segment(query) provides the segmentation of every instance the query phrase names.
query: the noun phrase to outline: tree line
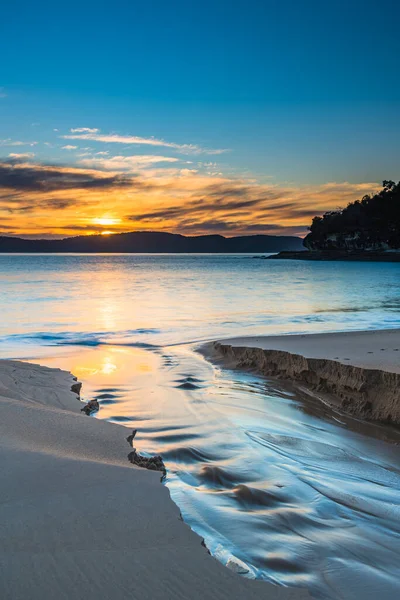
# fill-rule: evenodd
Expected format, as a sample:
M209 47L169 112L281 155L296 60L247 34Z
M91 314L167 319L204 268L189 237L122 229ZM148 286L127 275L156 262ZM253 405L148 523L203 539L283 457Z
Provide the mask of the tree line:
M307 236L304 240L304 246L310 250L345 250L349 251L362 250L384 250L400 248L400 184L392 181L383 181L383 187L377 194L364 196L361 200L349 203L346 208L338 210L326 212L322 217L318 216L314 217Z

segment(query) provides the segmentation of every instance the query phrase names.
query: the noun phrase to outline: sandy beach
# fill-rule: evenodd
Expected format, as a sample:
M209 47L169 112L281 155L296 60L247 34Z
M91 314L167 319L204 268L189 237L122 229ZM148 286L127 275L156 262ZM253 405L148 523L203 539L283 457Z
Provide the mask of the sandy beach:
M365 419L400 424L400 402L398 390L400 383L400 329L389 330L276 336L244 337L227 339L205 345L203 350L206 354L224 359L225 363L235 367L252 369L261 374L281 379L296 381L313 391L321 394L324 400L350 414Z
M237 598L283 600L309 598L307 591L279 587L260 581L247 580L225 567L209 555L200 538L181 520L178 508L170 499L168 489L160 483L160 473L137 468L129 463L127 456L131 449L126 442L127 431L120 426L84 416L76 393L70 391L77 383L70 374L64 371L13 361L0 361L0 447L2 467L0 477L1 527L2 531L0 595L3 600L49 600L65 598L105 599L140 598L145 600L202 598L225 599Z

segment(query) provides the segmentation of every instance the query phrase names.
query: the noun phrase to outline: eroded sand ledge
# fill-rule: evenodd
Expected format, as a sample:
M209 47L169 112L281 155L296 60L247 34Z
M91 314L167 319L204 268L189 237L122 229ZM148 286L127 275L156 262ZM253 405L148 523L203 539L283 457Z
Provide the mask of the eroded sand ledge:
M239 338L208 344L202 351L223 359L233 367L254 370L263 375L298 382L308 389L318 393L333 406L353 416L372 421L400 424L400 330L352 332L342 333L261 337L257 338Z
M146 600L180 600L209 598L215 600L302 600L310 597L306 591L279 587L260 581L247 580L232 572L210 556L197 535L181 520L179 510L170 498L168 489L160 483L160 473L137 468L128 461L129 448L124 427L84 416L77 398L79 386L70 373L21 362L1 360L0 366L0 525L2 532L0 555L0 597L4 600L51 600L57 599L114 600L139 599Z

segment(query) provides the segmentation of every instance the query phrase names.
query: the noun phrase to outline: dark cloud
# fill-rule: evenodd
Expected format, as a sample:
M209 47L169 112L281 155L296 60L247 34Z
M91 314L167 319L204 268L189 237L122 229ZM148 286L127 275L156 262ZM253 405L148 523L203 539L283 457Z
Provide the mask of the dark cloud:
M179 206L171 206L164 209L160 209L137 215L129 215L125 218L135 221L160 221L165 219L184 218L190 215L203 215L210 212L216 214L229 212L233 215L243 216L252 213L252 209L257 208L266 212L272 212L292 208L296 204L292 202L269 204L270 198L263 197L257 198L251 198L244 200L219 200L221 201L210 200L208 195L198 199L193 200ZM254 194L254 188L245 188ZM208 186L205 192L208 194Z
M52 233L36 233L32 234L21 232L16 232L15 227L9 228L15 230L12 232L7 232L6 236L7 235L15 237L22 237L25 239L63 239L67 237L71 237L74 235L70 232L76 232L77 234L88 233L93 234L94 226L86 225L76 225L72 224L70 225L52 227ZM0 224L0 233L4 225Z
M312 209L308 209L298 208L300 209L295 209L292 214L296 217L313 217L317 215L321 215L328 209L320 209L316 208Z
M252 208L261 204L265 200L257 198L255 199L239 200L241 201L234 200L226 201L226 199L221 199L218 201L210 201L210 199L206 196L198 200L193 201L189 206L194 210L201 208L204 208L208 210L225 210L244 209L248 209Z
M58 210L68 208L72 206L77 205L81 206L87 203L80 198L79 199L73 198L46 198L41 202L41 206L47 208Z
M294 226L288 226L266 223L250 224L227 220L212 219L201 222L187 220L180 221L179 226L179 233L186 234L194 232L203 233L230 233L236 235L269 234L286 235L304 235L308 227L304 225Z
M30 234L28 233L15 231L14 227L14 231L5 233L7 237L16 237L26 239L33 239L31 240L40 239L47 239L51 240L56 239L64 239L71 236L66 234L42 233ZM1 232L1 227L0 230Z
M39 207L43 209L62 210L77 205L81 206L89 203L79 198L52 198L40 197L35 199L35 203L7 206L3 209L12 214L15 213L28 213L37 210ZM8 204L11 199L7 197L2 203ZM21 196L19 195L14 198L19 202L21 201ZM2 202L0 199L0 205Z
M245 223L244 228L247 233L276 233L280 235L304 235L307 231L307 225L301 225L289 226L273 224L254 224L246 225Z
M172 206L165 209L156 210L138 215L128 215L126 218L133 221L156 221L166 219L171 219L177 217L188 214L188 209L185 210L184 206Z
M278 203L274 201L284 198L285 191L272 188L268 190L260 186L251 185L238 181L224 182L207 185L196 193L197 197L193 197L181 205L173 205L164 209L159 209L138 215L129 215L125 218L135 221L160 221L166 219L177 219L184 218L190 215L203 215L207 213L229 213L243 216L252 214L255 208L268 212L288 209L295 206L295 202L284 202Z
M117 175L105 177L84 170L63 168L63 167L42 166L23 164L17 161L4 161L0 163L0 187L9 189L18 192L48 192L72 189L101 189L113 187L121 187L132 186L135 182L134 178L121 175Z
M9 230L13 230L15 229L15 225L7 225L2 222L0 222L0 232L5 229ZM0 234L1 236L1 232Z
M222 201L228 198L241 197L248 197L253 198L256 193L257 197L253 202L259 202L281 198L283 194L282 190L275 189L271 189L266 192L264 189L243 183L227 182L208 185L204 191L207 197L215 200Z

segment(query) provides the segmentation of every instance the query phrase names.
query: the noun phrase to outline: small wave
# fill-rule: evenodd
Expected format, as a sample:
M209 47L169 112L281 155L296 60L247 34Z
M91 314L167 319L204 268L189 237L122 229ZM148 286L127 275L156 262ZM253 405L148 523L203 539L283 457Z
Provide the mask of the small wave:
M176 386L178 389L191 390L196 390L201 388L201 386L188 382L184 382Z
M129 386L125 386L120 385L119 384L117 388L113 387L112 388L106 387L108 388L98 388L96 391L96 393L112 393L119 392L130 389Z
M51 346L79 346L94 347L104 345L135 347L147 349L159 348L158 344L153 344L149 342L136 341L135 336L144 334L151 335L161 333L158 329L141 329L129 330L115 333L109 332L59 332L55 333L37 332L26 334L14 334L0 338L0 342L5 343L27 343Z
M346 313L361 312L373 310L377 307L374 306L344 306L340 307L336 307L318 308L314 311L317 313Z
M182 463L207 462L217 461L220 458L214 454L208 453L202 450L196 448L190 447L184 448L174 448L163 452L163 457L167 460Z
M240 484L232 490L232 496L243 506L249 509L257 507L271 507L280 506L283 502L287 502L288 500L286 493L282 491L282 488L275 487L274 489L265 489L263 490L245 485L246 484Z
M200 470L197 476L200 481L209 485L213 487L224 488L231 488L237 486L240 479L237 474L226 470L220 467L216 466L212 466L204 465Z
M190 375L179 378L174 381L180 385L175 386L180 389L191 390L201 389L203 386L199 384L205 383L200 379L196 377Z
M176 434L158 435L154 436L154 440L159 442L166 443L170 443L174 442L177 443L193 439L199 438L200 436L196 434L184 433L180 434Z

